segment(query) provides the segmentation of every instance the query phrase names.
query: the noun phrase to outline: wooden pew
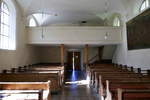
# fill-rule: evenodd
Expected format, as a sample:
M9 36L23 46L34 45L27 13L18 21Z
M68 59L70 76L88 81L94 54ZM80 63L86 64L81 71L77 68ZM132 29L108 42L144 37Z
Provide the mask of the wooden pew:
M24 70L27 71L36 71L34 70L39 71L60 71L62 78L64 78L64 66L57 66L51 65L53 66L47 65L37 65L39 66L34 66L24 67ZM62 79L62 81L63 81L63 80Z
M60 75L62 83L64 82L64 66L35 66L31 67L25 70L28 71L59 71L61 76Z
M61 86L63 86L64 80L64 66L44 66L40 65L38 66L34 66L26 67L23 69L25 70L20 72L35 72L39 73L40 71L40 73L44 72L42 73L46 72L50 72L50 73L54 71L54 72L58 71L59 72L59 76L58 76L60 80L59 83L60 81Z
M45 66L41 65L35 65L33 66L29 65L31 66L26 66L22 67L20 66L17 68L13 68L10 70L6 70L2 72L5 73L30 73L28 72L33 73L49 73L47 72L52 73L58 71L60 72L58 73L60 73L58 77L59 77L60 81L59 79L59 82L61 85L62 86L64 82L64 66L47 66L43 65Z
M102 75L100 76L105 76L106 79L112 78L113 80L115 77L116 81L118 79L132 79L144 77L140 75L135 73L132 73L128 72L130 73L126 72L102 72L98 73L100 72L95 72L95 78L93 84L93 85L98 91L99 85L99 76ZM112 77L111 78L111 76L112 76ZM113 76L114 76L114 77L113 78Z
M130 68L126 66L121 67L123 68L117 67L119 68L111 66L110 65L106 67L107 66L103 66L102 65L95 67L91 67L91 69L89 67L89 72L91 71L92 81L95 77L95 81L97 80L98 74L96 75L93 74L99 73L101 76L99 85L102 89L99 89L100 92L103 96L106 95L106 99L104 100L112 100L111 94L110 90L113 91L110 89L109 91L109 85L106 85L106 89L104 90L104 82L108 80L112 83L113 83L117 84L114 82L119 82L121 83L117 85L123 84L121 87L121 88L126 87L123 89L129 89L127 88L131 89L129 90L137 88L137 85L135 85L139 82L138 86L140 86L140 89L145 89L149 87L150 85L150 81L149 77L141 76L144 74L141 74L141 69L138 68L137 70L138 74L134 72L132 67ZM146 85L141 82L148 82L148 84L146 84ZM130 88L129 86L134 83L135 84L131 86ZM111 88L114 87L114 85L112 86L111 84ZM107 93L103 93L105 92L103 91L107 91ZM129 84L124 84L122 83L125 83L124 82ZM103 79L101 79L102 78L103 76ZM119 99L114 99L117 100ZM118 86L117 88L119 88ZM125 100L127 100L126 98ZM141 100L143 100L142 98ZM117 76L114 76L115 75ZM120 77L121 76L123 77Z
M37 82L41 81L41 82L50 80L51 82L51 91L52 93L59 92L61 88L61 85L59 79L60 81L59 76L59 72L55 71L57 72L47 73L39 73L35 72L37 73L32 72L31 74L31 72L21 73L14 73L2 74L1 72L0 77L0 82Z
M125 70L110 68L112 69L104 68L106 69L91 69L90 74L90 82L93 86L94 85L95 75L95 73L103 73L105 72L108 73L106 72L110 73L108 72L113 73L131 73L132 74L134 72L130 72Z
M149 100L150 98L150 82L142 82L144 81L138 82L128 82L130 81L126 82L110 82L109 84L109 81L107 81L106 98L113 98L110 100L115 100L113 99L118 100ZM124 92L126 92L126 95L121 94ZM121 91L123 90L128 90L126 91ZM146 92L149 90L149 93ZM136 98L139 97L139 99ZM107 95L110 94L112 95ZM137 91L134 91L135 90ZM135 96L136 95L138 96ZM110 97L111 96L113 97Z
M45 73L50 73L56 75L54 76L58 78L54 80L53 75L52 77L52 81L51 79L52 83L51 86L52 84L52 92L55 92L60 91L61 86L63 85L64 79L64 66L47 66L39 65L35 65L33 66L26 66L15 68L10 69L12 70L3 71L3 73L42 73L40 74Z
M109 77L105 76L100 76L99 79L99 93L103 95L102 96L106 95L107 99L108 97L109 96L105 94L110 94L114 91L114 89L116 90L118 88L124 88L133 89L137 89L141 88L139 89L145 89L146 87L149 88L150 86L150 79L147 77L140 77L142 78L134 77L123 77L119 76L121 77L117 76L118 77L114 76L107 76ZM105 83L106 81L111 82L109 86L108 82L105 87ZM104 91L107 91L107 93L104 93ZM146 83L146 85L144 84L142 83ZM139 88L137 87L139 86ZM110 86L110 90L109 88Z
M13 94L27 94L27 96L23 99L22 97L21 100L30 100L26 97L32 94L37 94L38 96L38 98L35 98L34 96L34 100L51 100L50 85L50 81L46 81L48 82L0 82L0 95L4 95L4 97L2 98L0 98L1 99L3 100L5 98L13 99L13 97L14 95L16 99L17 97L17 96ZM32 96L33 98L33 95Z
M117 93L118 93L117 97L118 95L118 100L150 100L150 90L146 89L136 90L138 89L122 89L118 88Z

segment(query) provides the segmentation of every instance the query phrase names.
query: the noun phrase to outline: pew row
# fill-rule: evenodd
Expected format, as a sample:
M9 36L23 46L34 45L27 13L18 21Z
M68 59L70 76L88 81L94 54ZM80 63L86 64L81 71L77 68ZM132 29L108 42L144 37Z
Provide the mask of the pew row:
M43 65L35 65L33 66L29 65L31 66L26 66L15 68L10 69L12 70L5 70L2 72L6 74L13 73L54 73L54 75L57 71L58 75L58 79L59 79L57 83L59 83L59 86L63 86L64 80L64 66L49 66L45 65L47 66ZM53 86L52 88L52 93L53 91ZM52 79L52 83L53 85L53 81Z
M109 82L107 79L106 84L107 85L106 88L105 100L150 100L150 82L119 82L113 83L115 82Z
M117 97L118 95L118 100L150 100L150 90L144 89L146 90L141 89L143 90L131 89L133 90L129 89L122 89L118 88L117 93L118 93Z
M50 81L46 81L48 82L0 82L0 100L51 100L50 85Z
M36 73L32 72L31 74L31 72L23 73L11 73L5 74L1 73L0 76L0 82L41 82L50 80L51 82L51 86L50 84L51 88L51 91L52 93L59 92L61 88L60 80L59 76L59 72L55 71L57 72L48 73L50 72L46 73L41 72L43 73Z
M101 95L101 99L104 100L117 100L119 99L119 95L117 98L117 93L118 88L121 89L128 89L128 91L130 91L136 89L139 91L142 89L143 91L147 89L150 89L150 78L147 74L143 74L142 75L141 70L138 69L137 73L132 70L128 70L131 68L126 67L126 66L122 68L116 67L111 64L99 64L91 67L89 67L87 71L90 78L91 84L93 86L94 86L96 90L97 88L97 92ZM138 92L141 98L142 99L133 99L135 97L131 95L136 93L126 93L125 97L124 95L125 99L124 100L143 100L149 100L144 98L144 95L148 94L144 92L145 93ZM126 97L128 95L133 98L131 99Z

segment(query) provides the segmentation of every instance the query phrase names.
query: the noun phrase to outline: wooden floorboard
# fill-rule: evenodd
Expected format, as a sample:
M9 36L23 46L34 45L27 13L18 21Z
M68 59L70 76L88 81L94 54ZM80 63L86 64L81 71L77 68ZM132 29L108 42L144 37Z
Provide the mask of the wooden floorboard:
M66 82L73 82L73 83L71 84L68 84L64 85L64 86L61 92L57 94L53 94L52 96L52 100L100 100L97 95L98 94L94 92L93 89L92 89L86 84L82 84L79 82L75 83L74 82L78 81L81 81L86 79L85 76L84 72L82 71L75 71L73 76L73 71L67 71L65 75L66 76L65 79Z
M95 92L90 89L87 85L77 85L73 84L75 85L68 85L64 86L64 87L61 93L55 94L52 95L52 100L99 100L99 99Z

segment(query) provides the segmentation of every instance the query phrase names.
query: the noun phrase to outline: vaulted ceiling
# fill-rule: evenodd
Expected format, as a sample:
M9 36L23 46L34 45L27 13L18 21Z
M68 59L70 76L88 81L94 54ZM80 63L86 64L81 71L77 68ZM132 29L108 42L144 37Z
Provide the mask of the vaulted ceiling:
M51 15L48 19L47 22L47 24L67 23L74 23L82 21L97 21L95 22L101 21L104 17L104 13L106 16L106 13L110 14L115 13L121 13L125 11L125 7L124 5L128 0L17 0L17 1L21 7L24 13L24 16L26 16L30 15L34 13L42 12L47 13Z

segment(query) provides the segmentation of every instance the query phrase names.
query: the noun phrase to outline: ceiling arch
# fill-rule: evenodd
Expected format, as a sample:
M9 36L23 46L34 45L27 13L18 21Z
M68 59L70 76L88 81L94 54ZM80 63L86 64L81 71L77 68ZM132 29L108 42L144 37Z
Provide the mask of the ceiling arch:
M24 16L28 16L34 13L40 13L42 12L47 13L51 15L51 17L49 17L45 23L45 25L52 24L71 23L78 23L82 21L100 21L98 22L102 24L102 22L101 22L104 16L102 16L106 13L106 9L109 15L113 13L122 13L126 10L124 10L125 6L123 5L126 0L76 0L78 1L74 0L38 0L38 3L37 0L17 0L17 1L21 7L23 12ZM58 16L55 16L56 15Z

